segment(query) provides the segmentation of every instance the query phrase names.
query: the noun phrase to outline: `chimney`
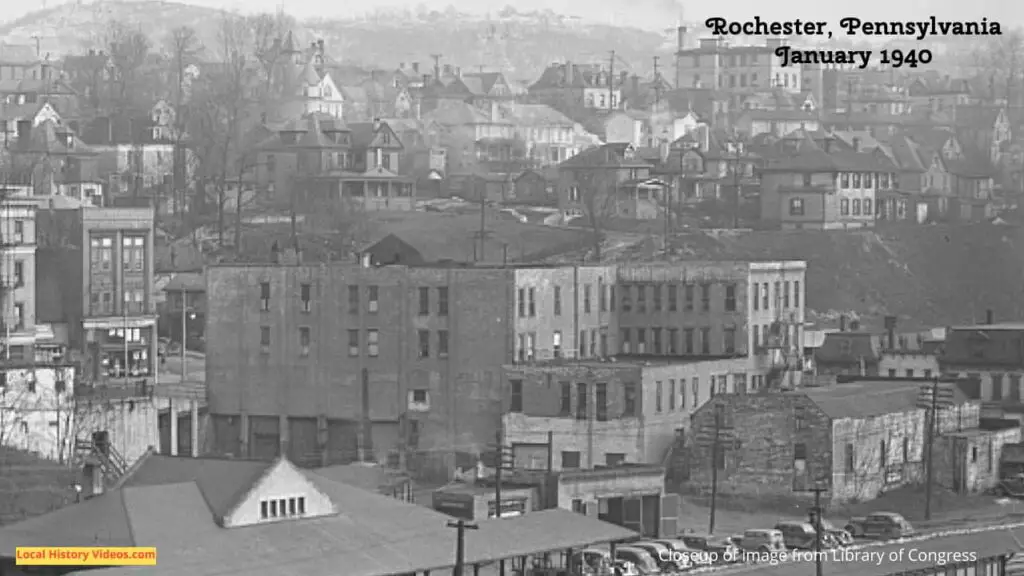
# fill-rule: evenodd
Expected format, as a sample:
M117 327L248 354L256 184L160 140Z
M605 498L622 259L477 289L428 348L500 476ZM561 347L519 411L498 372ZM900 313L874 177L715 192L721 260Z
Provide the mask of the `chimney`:
M381 120L379 117L375 117L372 121L372 128L374 132L377 132L380 128L381 124Z
M456 66L455 68L454 66L454 75L459 78L463 77L462 76L461 67Z
M832 136L828 136L823 139L824 145L824 151L825 153L829 153L831 152Z
M845 314L841 314L839 320L839 331L842 332L846 332L847 328L847 317Z
M895 332L897 319L896 316L886 316L884 319L884 325L887 332L887 338L888 340L887 345L889 350L896 350L896 336Z
M400 62L399 67L400 70L405 70L406 66L405 62Z
M566 85L570 85L574 82L574 78L575 66L571 61L567 61L563 66L563 83Z
M316 43L317 44L317 48L319 53L322 54L324 53L325 45L325 41L322 39L318 39Z
M452 73L452 66L449 64L444 64L443 67L443 75L446 76L450 76Z
M850 324L849 322L850 331L853 332L859 331L860 327L860 321L856 319L851 319Z
M639 76L634 74L631 79L631 90L634 95L638 95L640 91L639 84L640 79ZM625 77L622 79L625 80Z
M987 309L986 312L986 325L990 325L994 324L994 313L992 309Z
M677 50L681 51L685 49L685 44L687 29L685 26L679 26L677 29Z
M26 143L30 137L32 128L32 120L18 120L16 126L17 133L17 137L19 141L23 139Z
M860 152L860 142L861 142L859 137L856 137L852 138L852 146L855 152Z
M413 73L418 75L420 73L419 70L419 62L412 62L411 64Z
M670 142L666 139L662 139L659 144L659 151L660 159L662 163L667 163L670 151Z

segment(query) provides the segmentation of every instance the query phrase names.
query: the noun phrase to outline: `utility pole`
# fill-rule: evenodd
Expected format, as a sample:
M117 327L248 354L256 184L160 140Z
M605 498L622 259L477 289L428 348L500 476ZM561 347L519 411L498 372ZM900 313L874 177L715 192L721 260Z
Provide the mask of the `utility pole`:
M608 109L609 111L615 108L614 103L614 88L615 84L614 69L616 54L615 50L611 50L609 62L610 64L609 68L608 91Z
M659 63L660 57L656 55L653 58L653 76L654 80L655 102L655 110L660 110L660 100L661 86L659 72Z
M724 405L717 403L714 407L714 434L712 444L711 464L712 472L712 486L711 501L709 517L709 534L714 534L716 515L717 494L718 482L718 458L720 447L720 435L724 409Z
M502 424L499 424L499 428L496 432L496 446L495 477L495 518L501 519L502 494L501 490L502 478L502 470L504 466L504 453Z
M815 558L816 576L823 576L822 555L822 516L823 512L821 504L821 494L827 491L827 488L820 486L816 486L810 490L814 493L814 506L811 512L811 520L815 530L815 537L814 548Z
M733 178L734 182L733 211L733 229L739 229L739 218L741 187L741 157L744 153L743 150L744 146L742 141L737 140L733 142Z
M934 468L933 464L934 444L937 422L937 412L939 385L939 377L934 377L931 388L928 427L927 441L926 484L925 513L925 520L931 520L931 507L933 487L933 478Z
M478 255L478 260L482 263L485 259L486 227L486 196L487 188L485 182L483 187L480 188L480 229L479 231L480 247Z
M477 530L478 526L472 523L468 523L461 518L456 521L448 521L447 527L457 529L457 534L456 551L455 566L453 572L453 576L464 576L465 546L465 532L467 529L472 530Z

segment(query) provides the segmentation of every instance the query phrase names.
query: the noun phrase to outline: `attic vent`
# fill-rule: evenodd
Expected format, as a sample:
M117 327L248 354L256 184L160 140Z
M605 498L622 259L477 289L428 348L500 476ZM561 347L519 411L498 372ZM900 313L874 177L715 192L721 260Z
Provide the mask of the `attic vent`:
M271 499L264 499L260 501L260 521L268 521L289 518L300 517L306 515L306 502L303 496Z

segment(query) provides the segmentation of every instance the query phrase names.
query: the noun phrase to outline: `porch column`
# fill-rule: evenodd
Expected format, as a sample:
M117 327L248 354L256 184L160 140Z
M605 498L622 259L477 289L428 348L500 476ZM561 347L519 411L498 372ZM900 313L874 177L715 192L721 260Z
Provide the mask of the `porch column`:
M195 399L190 401L191 407L191 416L190 420L191 426L191 457L195 458L199 456L199 416L199 401Z
M179 433L178 428L178 419L177 408L175 405L173 398L168 398L168 407L170 427L170 436L169 440L170 446L170 455L176 456L178 452Z

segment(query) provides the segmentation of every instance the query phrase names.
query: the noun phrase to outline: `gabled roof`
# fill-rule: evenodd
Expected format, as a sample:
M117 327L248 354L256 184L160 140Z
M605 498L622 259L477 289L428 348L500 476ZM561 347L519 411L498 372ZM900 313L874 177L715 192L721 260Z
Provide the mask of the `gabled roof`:
M594 168L649 168L653 166L636 156L629 158L630 154L635 153L635 149L628 143L611 143L586 150L564 161L558 165L558 169Z
M398 137L386 122L382 121L375 122L366 122L350 123L348 126L352 134L352 143L353 147L367 147L372 146L379 135L388 135L394 139L394 142L388 145L380 145L384 147L399 149L403 147L401 142Z
M807 135L799 144L795 154L779 158L770 158L762 169L766 171L789 172L881 172L893 170L897 167L889 160L880 158L869 152L858 152L828 141L820 144ZM826 153L825 147L830 148Z
M820 347L815 350L814 355L816 361L828 363L856 363L863 359L866 362L870 363L879 361L881 351L881 341L878 335L866 332L843 331L827 333L824 340Z
M424 122L432 121L443 126L455 126L492 123L490 116L484 113L474 106L466 102L455 100L441 100L435 109L424 115Z
M583 64L567 62L568 63L556 63L546 68L537 81L530 86L530 90L571 87L581 88L586 87L596 87L600 86L607 87L607 81L610 77L601 65L595 64ZM613 86L622 86L621 77L611 77Z
M477 73L463 73L461 77L464 83L477 94L473 87L479 88L479 94L484 95L489 95L498 82L506 83L503 72L479 72Z
M57 157L90 155L96 155L95 151L82 142L80 138L68 128L63 126L58 126L53 120L47 120L37 125L32 129L30 138L28 142L17 141L15 149L24 152L44 154Z
M926 172L931 160L925 156L926 152L912 139L905 134L899 134L892 137L889 142L890 147L898 165L902 170L910 172Z
M529 104L510 103L503 105L501 109L507 119L522 127L540 127L551 126L572 127L575 123L562 113L549 106L540 104Z
M973 104L975 105L958 105L955 110L955 123L957 127L971 128L982 130L989 130L993 128L998 118L1003 111L1003 108L999 106L981 105Z

